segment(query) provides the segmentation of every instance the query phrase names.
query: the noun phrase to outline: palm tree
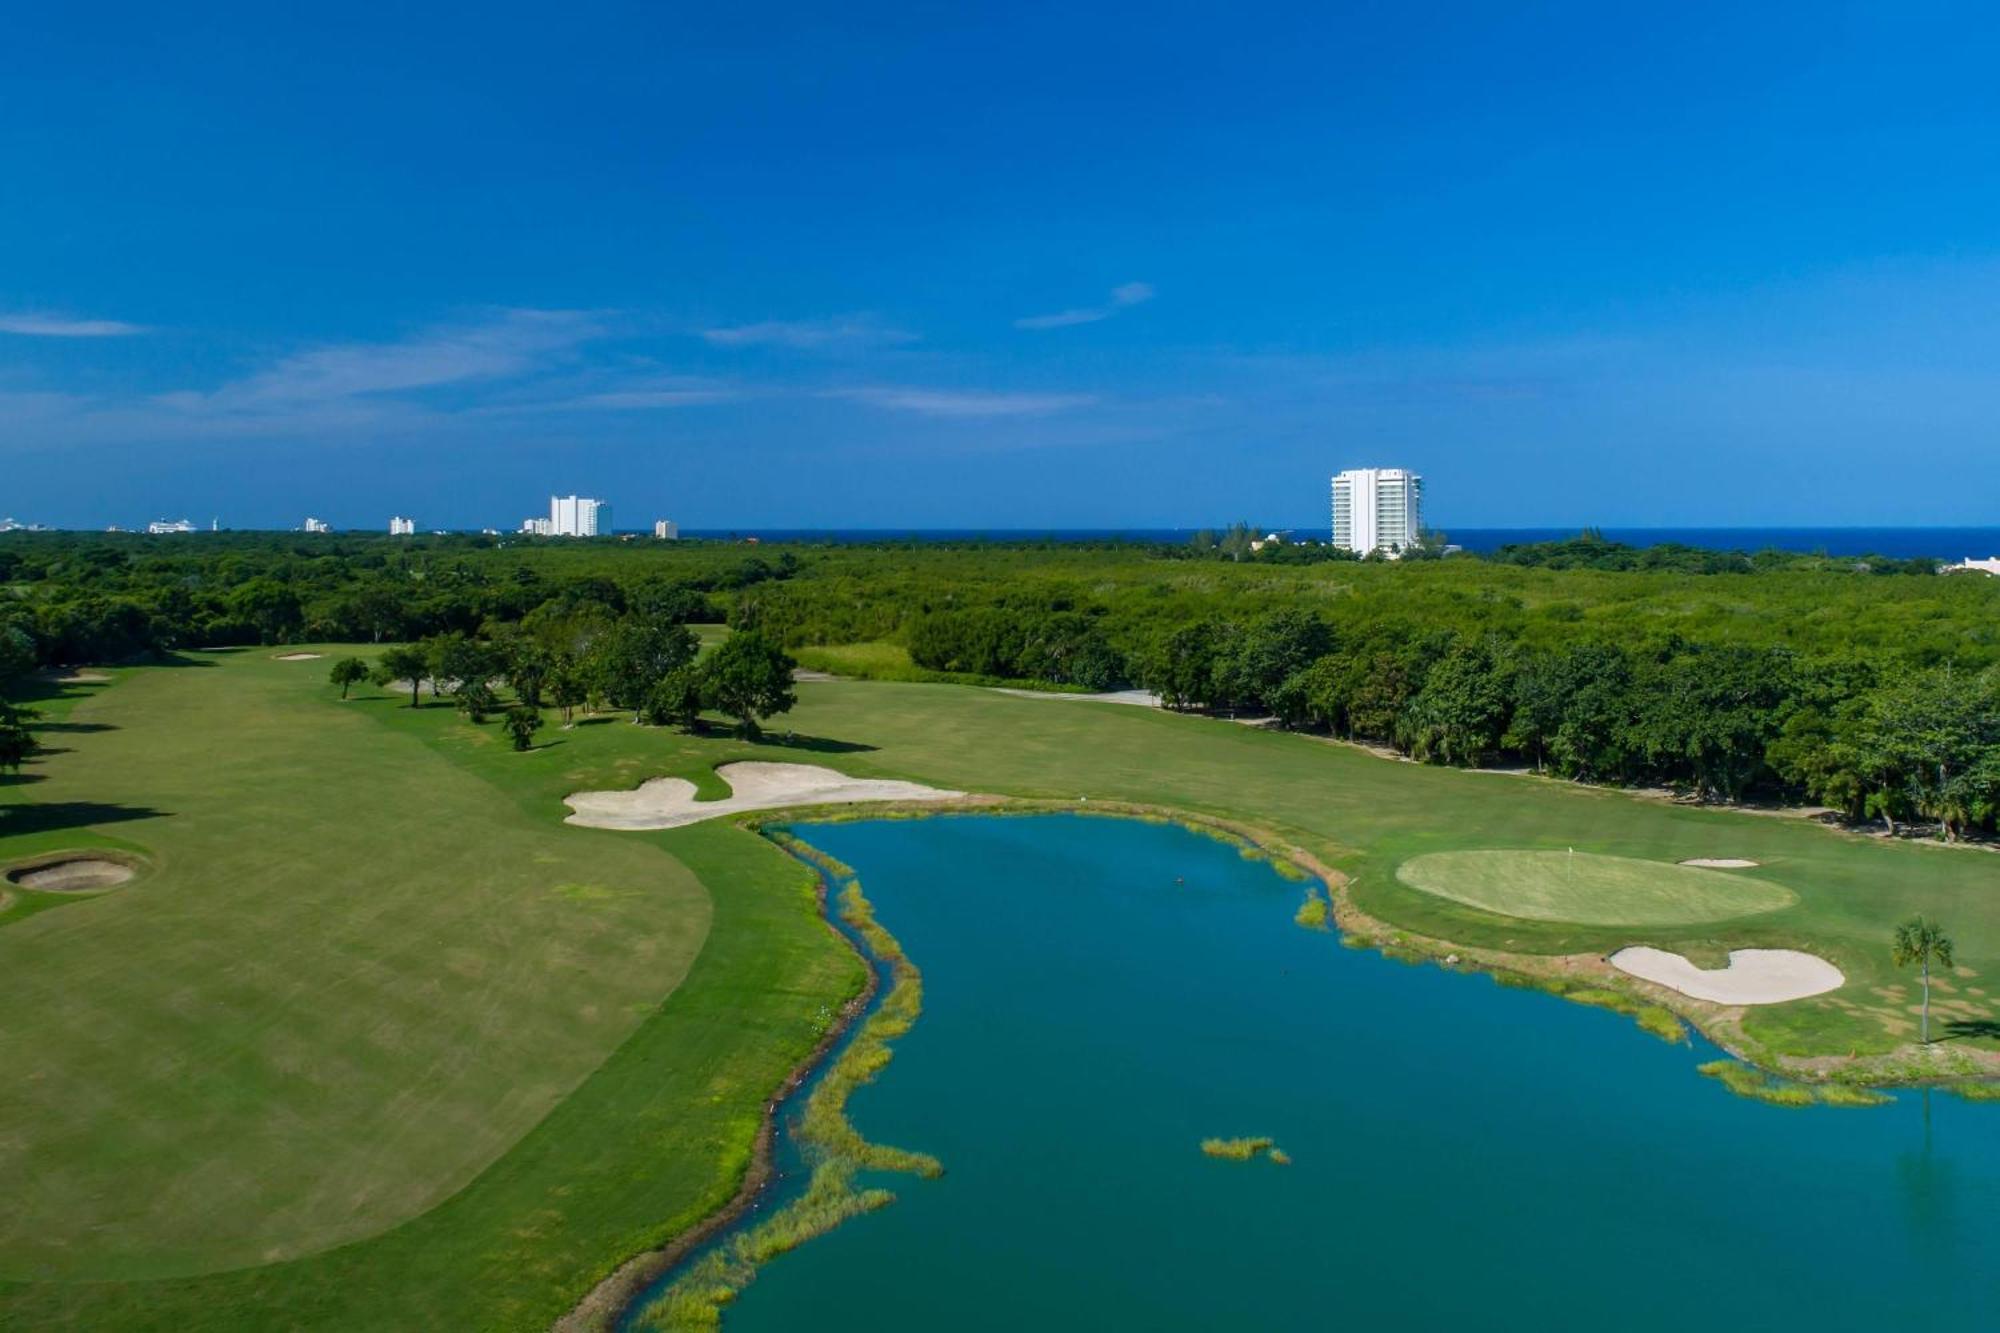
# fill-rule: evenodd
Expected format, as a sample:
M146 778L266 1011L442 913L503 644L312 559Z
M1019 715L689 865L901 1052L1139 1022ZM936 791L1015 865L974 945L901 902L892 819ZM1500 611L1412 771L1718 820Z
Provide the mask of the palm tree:
M1901 967L1913 963L1921 964L1923 994L1921 1027L1921 1043L1928 1045L1928 1017L1930 994L1930 973L1933 960L1943 967L1953 967L1953 942L1938 924L1919 914L1896 927L1891 955L1896 966Z

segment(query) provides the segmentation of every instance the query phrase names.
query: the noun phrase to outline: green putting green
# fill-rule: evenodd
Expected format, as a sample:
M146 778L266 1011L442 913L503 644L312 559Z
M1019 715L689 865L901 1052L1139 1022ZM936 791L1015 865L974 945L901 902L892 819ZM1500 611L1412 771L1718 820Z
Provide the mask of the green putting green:
M1396 878L1415 889L1497 914L1540 921L1558 921L1585 925L1687 925L1779 910L1797 902L1796 895L1780 884L1712 870L1624 857L1562 851L1475 850L1435 853L1416 857L1398 868Z

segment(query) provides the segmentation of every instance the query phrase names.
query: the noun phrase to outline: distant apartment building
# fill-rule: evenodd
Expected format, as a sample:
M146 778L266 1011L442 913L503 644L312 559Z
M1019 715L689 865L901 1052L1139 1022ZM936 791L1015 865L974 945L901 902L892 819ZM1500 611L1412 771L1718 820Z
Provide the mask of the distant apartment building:
M392 516L389 522L389 535L414 535L416 530L416 521L413 517L397 516Z
M1331 478L1332 544L1364 555L1377 551L1395 555L1416 544L1421 537L1421 476L1404 469L1348 469Z
M653 526L653 534L656 539L673 540L678 538L679 532L677 523L667 519L657 519Z
M304 531L309 534L314 533L321 534L330 533L331 529L330 525L327 521L314 517L308 516L304 521Z
M582 537L609 535L612 531L611 505L606 501L572 495L567 497L551 497L549 517L545 520L534 518L524 521L521 531L535 535Z
M173 520L156 520L149 523L146 530L149 535L191 533L197 531L196 527L189 519Z

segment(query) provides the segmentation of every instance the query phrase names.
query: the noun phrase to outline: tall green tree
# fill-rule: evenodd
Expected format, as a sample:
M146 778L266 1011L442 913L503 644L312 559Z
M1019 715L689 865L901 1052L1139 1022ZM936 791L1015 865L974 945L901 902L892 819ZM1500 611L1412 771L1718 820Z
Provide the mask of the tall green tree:
M1920 965L1922 978L1922 1000L1920 1042L1929 1044L1928 1027L1932 964L1947 968L1953 967L1954 943L1940 925L1919 914L1897 926L1892 943L1892 959L1899 968L1913 964Z
M517 705L507 710L503 722L515 752L524 752L532 748L534 735L543 725L543 719L539 709L523 705Z
M429 669L429 658L419 647L409 645L389 648L379 657L371 678L376 684L386 686L407 681L411 694L411 707L416 708L420 703L420 689Z
M646 721L653 725L675 725L689 731L699 731L701 724L701 712L706 700L706 684L703 670L693 663L673 670L655 686L646 706Z
M368 679L370 669L365 659L350 656L335 661L330 669L329 678L332 683L341 687L341 699L347 699L352 686Z
M642 721L648 699L658 684L674 671L693 662L699 651L699 639L685 625L633 616L619 623L597 648L593 661L595 677L606 698L616 705L631 710L635 724Z
M713 707L738 719L740 733L749 738L759 734L759 720L788 711L796 702L792 676L797 663L759 630L750 630L731 635L704 662L702 671L705 696Z
M40 747L28 724L39 715L32 710L18 707L0 699L0 771L17 772L24 763L38 752Z
M549 701L562 710L564 730L573 726L574 709L587 698L587 689L581 669L575 660L566 656L557 656L551 664L546 687Z

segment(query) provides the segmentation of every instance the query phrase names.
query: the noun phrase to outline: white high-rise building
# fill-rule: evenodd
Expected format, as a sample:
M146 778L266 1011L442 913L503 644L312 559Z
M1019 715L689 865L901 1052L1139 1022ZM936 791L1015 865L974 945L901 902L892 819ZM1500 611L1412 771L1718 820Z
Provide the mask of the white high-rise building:
M389 523L389 535L415 535L415 521L414 517L392 516Z
M674 521L666 519L657 519L653 526L653 534L656 539L674 540L678 538L678 525Z
M609 534L612 530L611 505L605 501L572 495L568 497L551 497L548 535L590 537Z
M327 521L314 517L308 516L304 522L304 532L311 534L325 534L331 531L330 525Z
M1363 554L1378 551L1396 555L1416 544L1421 536L1421 476L1404 469L1361 468L1343 471L1331 479L1332 544Z

